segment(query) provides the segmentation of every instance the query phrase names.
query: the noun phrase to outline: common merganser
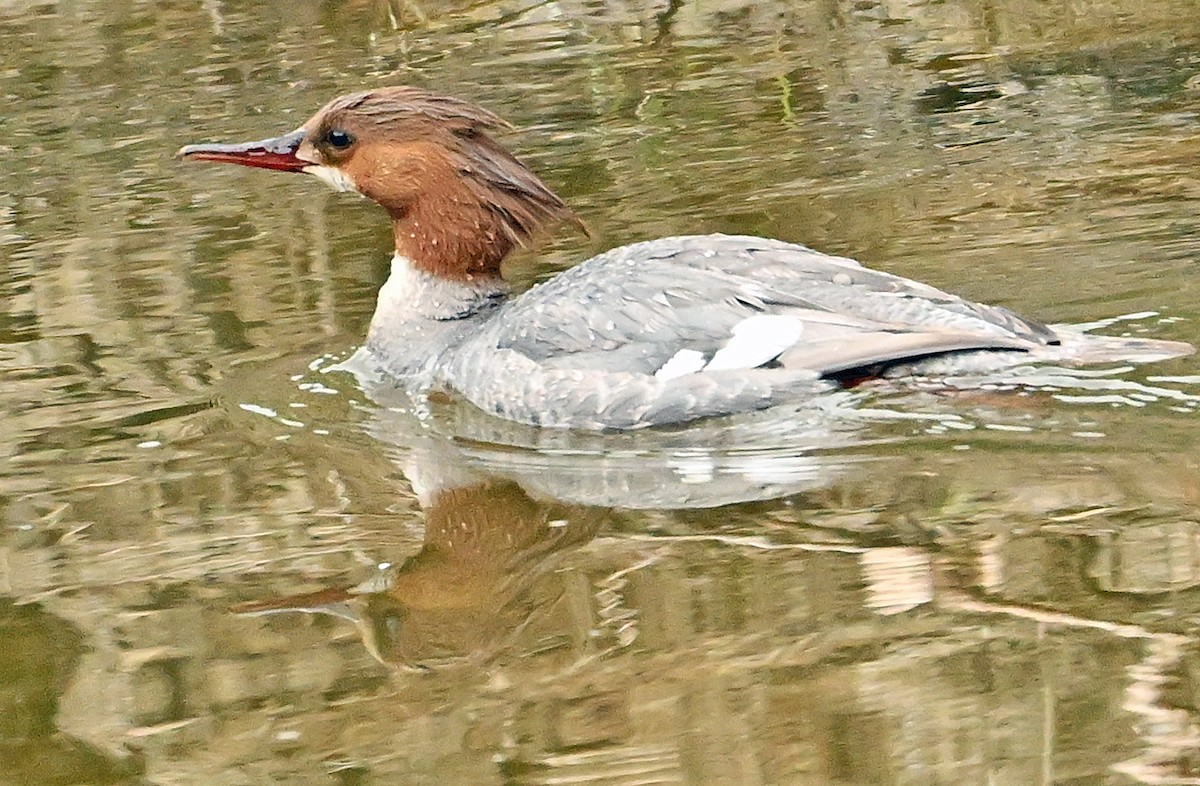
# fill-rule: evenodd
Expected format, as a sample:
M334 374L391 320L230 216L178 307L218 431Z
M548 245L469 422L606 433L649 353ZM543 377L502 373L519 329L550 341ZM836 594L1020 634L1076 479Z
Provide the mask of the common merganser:
M599 430L640 428L761 409L850 380L879 376L993 370L1033 361L1072 363L1157 360L1189 354L1194 347L1178 342L1095 336L1026 319L1002 307L975 303L922 284L798 245L759 237L711 235L670 237L611 249L513 298L501 274L501 261L548 223L581 221L537 176L487 134L510 126L494 113L462 100L405 85L352 93L333 99L299 128L276 138L241 144L201 144L182 147L179 157L315 175L339 190L356 192L384 206L393 220L395 252L369 328L365 351L379 371L420 390L445 389L498 416L535 425Z

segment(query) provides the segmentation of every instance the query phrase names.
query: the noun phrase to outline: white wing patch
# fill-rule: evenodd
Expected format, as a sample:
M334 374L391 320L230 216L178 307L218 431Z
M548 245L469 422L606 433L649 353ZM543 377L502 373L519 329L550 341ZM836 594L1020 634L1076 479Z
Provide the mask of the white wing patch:
M749 369L758 367L774 359L797 343L804 329L802 320L786 315L758 315L739 322L732 328L730 340L707 361L701 352L691 349L680 349L653 374L658 379L667 380L702 371Z
M672 379L702 370L705 365L705 358L701 352L690 349L680 349L657 370L654 375L657 379L666 380Z
M304 172L316 176L336 190L343 192L358 192L357 187L349 176L337 168L323 165L314 165L303 168Z
M731 339L713 357L704 367L705 371L755 368L774 359L797 342L802 334L804 326L802 321L792 316L763 314L748 318L733 326Z

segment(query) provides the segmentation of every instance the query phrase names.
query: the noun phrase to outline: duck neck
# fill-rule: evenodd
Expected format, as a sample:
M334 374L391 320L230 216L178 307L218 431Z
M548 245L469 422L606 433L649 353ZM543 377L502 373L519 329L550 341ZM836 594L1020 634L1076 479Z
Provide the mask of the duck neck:
M391 373L405 375L418 373L429 368L443 352L456 346L504 301L508 293L507 284L497 276L474 276L465 280L450 279L428 272L398 251L392 258L389 276L380 290L375 311L368 330L367 345L385 364Z
M413 268L441 279L470 285L499 280L502 260L518 245L517 237L504 226L505 207L502 198L489 192L483 195L472 190L466 178L440 173L435 167L426 175L431 182L422 193L412 199L392 201L387 205L393 221L394 248L397 256L407 258Z

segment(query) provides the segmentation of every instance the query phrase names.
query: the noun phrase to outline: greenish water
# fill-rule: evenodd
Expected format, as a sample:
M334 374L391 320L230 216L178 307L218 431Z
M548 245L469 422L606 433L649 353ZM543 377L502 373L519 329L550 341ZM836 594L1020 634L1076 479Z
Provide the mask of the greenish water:
M0 783L874 784L1199 783L1200 362L1194 358L1091 374L1035 369L970 390L868 387L778 412L660 434L579 437L507 426L447 403L423 420L326 369L361 342L390 251L387 221L372 205L300 177L176 163L171 154L188 141L257 139L293 128L334 94L377 84L418 84L481 102L523 129L504 139L579 211L596 239L562 234L508 265L511 280L531 283L610 245L683 232L749 232L793 240L1053 322L1115 321L1102 330L1200 343L1200 19L1193 2L1033 2L561 3L0 1L0 527ZM422 493L451 478L453 493Z

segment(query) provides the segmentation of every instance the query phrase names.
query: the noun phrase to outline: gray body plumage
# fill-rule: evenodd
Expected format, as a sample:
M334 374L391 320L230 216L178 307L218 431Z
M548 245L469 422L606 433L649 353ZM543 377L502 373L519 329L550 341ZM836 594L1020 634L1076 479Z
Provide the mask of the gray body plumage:
M1073 362L1162 358L1187 352L1188 345L1068 335L999 307L973 303L935 288L793 244L755 237L710 235L666 238L617 248L593 258L506 302L502 292L396 272L382 290L368 345L385 372L430 386L448 388L485 410L510 419L543 426L595 429L630 429L760 409L831 385L830 379L919 371L927 364L943 374L957 367L984 370L1038 359Z

